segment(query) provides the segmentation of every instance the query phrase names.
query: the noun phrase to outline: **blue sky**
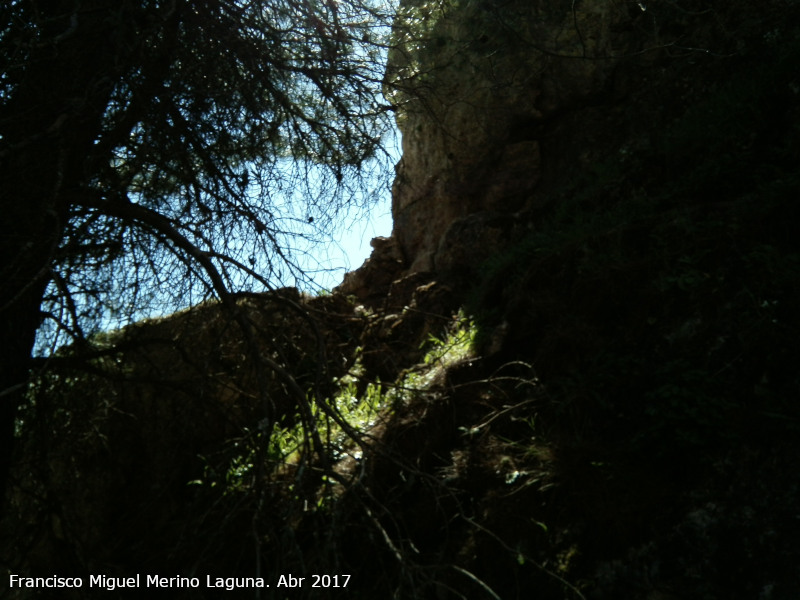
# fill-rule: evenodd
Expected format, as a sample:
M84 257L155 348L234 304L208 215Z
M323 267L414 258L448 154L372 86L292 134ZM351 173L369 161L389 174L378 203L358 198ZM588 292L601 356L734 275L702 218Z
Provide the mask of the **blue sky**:
M390 177L388 181L383 183L383 189L376 190L382 184L375 180L374 185L377 201L367 207L356 207L338 214L332 230L325 241L309 245L307 249L308 256L302 262L313 282L312 288L331 289L341 283L345 273L356 269L361 266L371 253L370 239L381 236L388 237L392 231ZM394 165L399 160L401 153L401 142L399 132L395 132L395 137L388 142L386 148ZM306 288L301 282L296 282L297 287ZM367 181L366 186L372 185Z
M390 236L392 228L392 221L390 207L390 199L388 191L373 208L360 216L356 217L345 216L344 221L338 230L334 233L330 244L326 246L321 246L315 256L322 268L332 269L332 272L322 272L314 277L315 283L325 289L330 289L341 283L344 273L359 268L369 256L372 250L369 242L372 238L382 236Z

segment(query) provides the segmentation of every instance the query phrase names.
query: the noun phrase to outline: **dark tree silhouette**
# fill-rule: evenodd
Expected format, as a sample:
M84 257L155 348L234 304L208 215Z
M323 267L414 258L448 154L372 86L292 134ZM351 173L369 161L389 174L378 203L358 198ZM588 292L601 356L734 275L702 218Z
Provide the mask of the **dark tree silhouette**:
M365 163L381 153L381 139L389 124L387 108L380 98L383 42L390 16L388 3L364 0L9 0L0 4L0 337L3 344L0 377L0 487L4 488L14 441L15 413L24 399L37 337L77 343L100 326L157 311L165 312L212 297L224 299L231 289L262 289L278 279L279 271L299 269L288 249L292 235L303 235L330 222L340 208L357 197ZM290 204L303 197L302 211Z

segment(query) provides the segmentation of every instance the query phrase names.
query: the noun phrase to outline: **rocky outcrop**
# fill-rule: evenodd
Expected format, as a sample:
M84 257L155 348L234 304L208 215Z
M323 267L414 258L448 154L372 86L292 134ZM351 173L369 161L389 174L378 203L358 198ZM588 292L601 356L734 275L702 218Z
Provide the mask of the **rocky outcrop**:
M345 274L343 281L335 290L339 294L356 296L360 302L372 308L383 306L386 294L391 284L403 274L406 264L402 253L394 238L377 237L372 239L370 243L373 250L372 254L359 269Z
M625 29L633 19L627 7L599 0L581 2L473 1L447 7L410 0L402 3L402 15L395 28L397 45L390 54L387 89L398 110L398 124L403 136L403 154L393 191L394 237L410 272L429 271L446 274L472 268L501 245L520 213L533 208L543 165L539 135L544 121L600 93L607 85L619 57L632 43ZM474 249L463 254L454 247Z
M407 273L424 273L456 283L469 280L483 261L498 251L527 224L537 205L537 189L542 178L543 161L541 136L546 123L574 107L582 106L607 89L621 55L652 42L652 31L646 28L632 36L633 27L643 10L596 0L581 2L497 2L434 3L404 0L394 28L395 44L390 52L386 78L386 95L395 106L403 143L403 152L392 191L393 232L390 239L376 238L371 258L359 269L347 275L338 290L370 305L380 305L392 282Z

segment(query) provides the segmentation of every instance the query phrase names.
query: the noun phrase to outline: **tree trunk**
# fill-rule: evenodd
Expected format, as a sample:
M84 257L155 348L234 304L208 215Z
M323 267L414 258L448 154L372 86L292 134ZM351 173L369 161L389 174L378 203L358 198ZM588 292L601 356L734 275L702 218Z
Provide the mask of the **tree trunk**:
M111 13L121 22L125 3L114 4L104 10L90 10L80 3L67 1L49 3L46 12L37 12L36 35L23 66L16 66L11 75L14 85L0 112L0 291L0 334L3 345L3 358L0 362L0 501L5 497L15 440L15 415L25 395L33 346L40 321L41 304L51 275L52 261L62 239L70 201L90 184L91 166L104 157L92 156L113 84L118 81L120 31L109 26Z

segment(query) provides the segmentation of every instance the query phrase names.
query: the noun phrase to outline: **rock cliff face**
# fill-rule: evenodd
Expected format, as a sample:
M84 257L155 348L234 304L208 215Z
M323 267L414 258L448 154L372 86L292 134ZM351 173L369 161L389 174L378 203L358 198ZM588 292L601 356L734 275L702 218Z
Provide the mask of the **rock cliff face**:
M599 0L584 2L466 2L447 5L406 1L395 29L397 45L390 55L387 86L398 109L404 148L393 193L394 236L412 272L460 270L488 256L498 245L504 228L535 203L535 190L541 178L542 163L540 134L542 124L555 115L598 94L606 86L617 59L632 43L621 27L633 21L626 7Z
M642 9L605 0L540 2L516 1L425 2L418 0L402 1L386 76L386 94L395 106L404 149L393 188L392 210L394 225L391 240L379 241L371 260L360 272L349 274L340 290L365 298L384 295L390 282L405 273L434 273L449 276L463 276L501 247L511 228L536 206L536 190L542 177L541 132L545 123L569 109L585 103L606 89L619 58L630 49L653 41L650 32L631 34Z
M362 274L350 274L341 290L384 295L390 281L406 273L427 272L470 279L478 265L501 248L524 227L533 227L558 188L608 159L629 160L631 155L647 153L657 145L660 131L703 94L736 61L755 49L744 37L773 21L785 5L778 2L761 7L742 1L719 6L712 2L611 2L607 0L559 0L551 2L472 0L445 2L403 0L395 29L395 44L390 53L386 81L387 96L396 105L398 125L403 137L403 152L393 189L394 229L390 240L381 241Z

